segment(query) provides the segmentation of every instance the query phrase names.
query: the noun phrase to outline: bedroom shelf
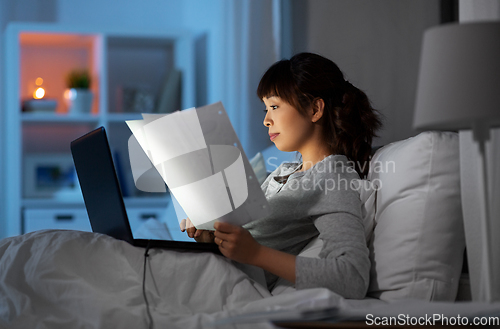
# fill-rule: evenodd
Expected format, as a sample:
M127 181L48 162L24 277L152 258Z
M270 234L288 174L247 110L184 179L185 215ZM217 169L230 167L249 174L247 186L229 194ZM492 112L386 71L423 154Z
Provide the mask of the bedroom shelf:
M36 124L49 123L64 123L62 124L71 123L96 123L100 120L100 116L95 114L71 114L43 113L21 113L21 119L23 123L32 123Z
M138 120L142 119L142 115L140 113L134 114L136 113L109 113L108 116L108 121L111 122L124 122L127 120Z
M104 126L107 130L111 148L128 207L145 211L149 208L158 210L172 205L169 196L157 197L142 193L135 188L128 158L128 138L132 135L124 121L142 118L140 112L155 112L159 96L164 90L171 71L182 75L177 86L179 92L173 101L180 108L195 107L195 62L194 58L195 40L193 35L186 31L130 30L126 29L102 30L84 29L72 26L46 23L10 23L5 30L4 47L5 51L4 82L5 90L3 104L4 119L0 131L5 147L4 182L0 193L5 196L5 208L1 209L0 218L8 219L0 223L0 238L26 233L26 213L34 220L33 214L39 209L84 208L83 199L70 174L63 175L66 166L71 159L70 148L71 141L100 126ZM65 77L74 69L87 69L92 79L90 88L94 96L90 113L72 113L64 96L66 89ZM36 103L37 89L43 87L47 101ZM31 222L29 227L40 227ZM75 202L74 193L80 194ZM59 177L52 176L57 170ZM53 107L42 108L53 103Z
M35 199L29 198L23 198L21 202L21 206L28 208L38 208L42 209L46 208L53 209L63 207L82 207L83 199L69 199L65 200L51 199L39 198ZM135 207L165 207L170 204L170 199L166 196L159 196L157 197L132 197L124 198L126 206Z

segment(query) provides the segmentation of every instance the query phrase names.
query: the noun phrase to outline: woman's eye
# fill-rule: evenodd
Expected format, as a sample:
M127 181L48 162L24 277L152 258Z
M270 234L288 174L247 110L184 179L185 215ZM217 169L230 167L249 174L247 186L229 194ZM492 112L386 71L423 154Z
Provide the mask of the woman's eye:
M268 107L271 108L273 110L277 109L279 107L276 105L272 105ZM263 110L265 114L266 113L268 112L268 111L267 107L266 109Z

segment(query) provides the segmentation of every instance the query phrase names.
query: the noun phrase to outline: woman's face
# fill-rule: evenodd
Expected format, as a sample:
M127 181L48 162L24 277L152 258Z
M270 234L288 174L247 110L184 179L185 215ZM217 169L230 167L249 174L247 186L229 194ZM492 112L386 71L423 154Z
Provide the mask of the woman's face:
M263 124L269 128L269 133L271 141L275 143L276 146L279 150L287 152L298 151L302 153L303 149L308 147L311 143L312 132L313 128L313 123L309 115L303 115L294 107L277 96L263 97L263 100L266 106L266 115Z

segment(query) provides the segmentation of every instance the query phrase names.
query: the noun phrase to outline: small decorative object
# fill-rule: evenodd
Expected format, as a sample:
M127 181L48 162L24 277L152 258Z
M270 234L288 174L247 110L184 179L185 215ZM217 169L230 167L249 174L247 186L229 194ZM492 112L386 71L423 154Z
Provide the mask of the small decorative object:
M153 93L145 89L141 89L143 90L137 90L135 94L133 110L133 112L142 113L149 113L153 112L155 105L155 98Z
M64 97L68 101L69 109L69 113L90 113L91 111L93 96L92 92L89 90L91 82L91 78L89 72L85 69L81 70L77 70L71 71L67 77L66 82L68 88L65 92Z
M44 88L43 84L44 80L39 76L35 81L35 86L33 90L33 99L23 100L23 106L22 110L26 112L55 112L57 105L57 101L53 99L49 99L45 98L46 94L45 86Z
M70 154L29 154L25 156L24 167L24 196L28 198L51 197L66 197L77 196L81 194L72 158Z
M144 86L121 86L117 88L117 111L122 112L149 113L153 112L155 107L155 96L150 87Z
M45 90L42 86L44 81L41 77L38 77L35 81L36 88L34 92L33 93L33 98L36 99L42 99L45 95Z

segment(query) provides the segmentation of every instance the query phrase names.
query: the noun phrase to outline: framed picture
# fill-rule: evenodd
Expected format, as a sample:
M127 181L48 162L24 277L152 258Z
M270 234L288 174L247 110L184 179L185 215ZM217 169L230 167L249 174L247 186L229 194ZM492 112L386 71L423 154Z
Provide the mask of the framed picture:
M24 181L24 197L29 198L68 198L81 196L81 192L74 166L73 160L70 154L27 154L24 158L24 173L23 177Z

